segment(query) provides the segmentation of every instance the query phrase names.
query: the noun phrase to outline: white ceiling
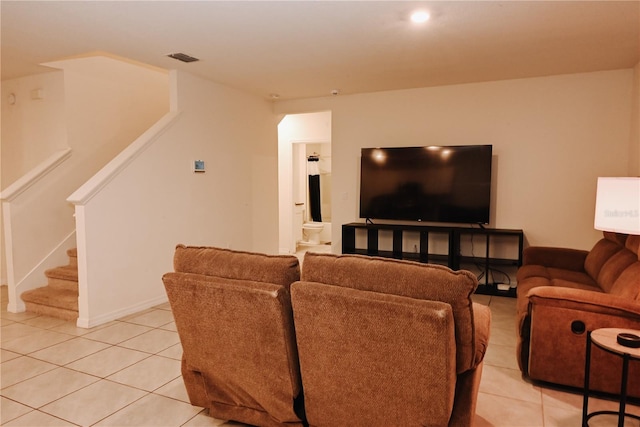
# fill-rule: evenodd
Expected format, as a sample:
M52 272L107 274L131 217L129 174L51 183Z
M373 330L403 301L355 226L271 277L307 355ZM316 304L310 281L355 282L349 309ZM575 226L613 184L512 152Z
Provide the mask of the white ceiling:
M345 94L626 68L633 68L640 60L640 1L320 1L23 1L2 0L0 4L2 80L46 71L38 64L96 51L102 51L166 69L176 68L268 98L272 94L279 94L281 99L327 96L334 88ZM432 16L426 25L416 26L409 21L410 12L418 8L428 9ZM174 52L182 52L200 58L199 62L185 64L164 56Z

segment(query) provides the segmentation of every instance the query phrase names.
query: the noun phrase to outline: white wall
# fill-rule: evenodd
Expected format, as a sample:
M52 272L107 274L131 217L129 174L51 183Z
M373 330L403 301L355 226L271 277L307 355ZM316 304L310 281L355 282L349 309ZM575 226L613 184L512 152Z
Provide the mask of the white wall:
M340 224L358 220L359 159L361 147L396 146L493 144L494 154L491 227L523 228L528 244L562 246L589 249L601 235L592 228L597 176L628 175L629 163L633 70L612 71L385 92L277 102L274 110L281 114L331 110L332 114L332 155L334 247L341 247Z
M108 185L77 207L79 246L84 245L84 259L80 258L81 299L79 326L93 326L165 301L166 295L161 279L163 274L173 270L172 260L176 244L207 245L273 253L277 252L277 121L268 102L221 85L181 72L172 72L172 84L177 98L174 105L179 114L172 124L137 157L109 181ZM204 160L206 173L193 173L193 160ZM77 194L94 184L90 180Z
M90 56L75 59L52 62L45 65L63 69L65 78L66 120L68 144L73 150L73 155L78 166L76 174L83 177L78 183L78 187L139 136L169 110L168 72L143 66L105 56Z
M640 176L640 62L634 67L632 101L630 146L629 159L629 176Z
M65 119L64 86L63 71L55 70L47 73L2 81L1 90L2 95L1 158L1 190L5 188L49 157L55 150L67 147L67 139ZM42 99L32 99L32 91L42 89ZM9 94L15 95L15 102L12 106L9 102Z

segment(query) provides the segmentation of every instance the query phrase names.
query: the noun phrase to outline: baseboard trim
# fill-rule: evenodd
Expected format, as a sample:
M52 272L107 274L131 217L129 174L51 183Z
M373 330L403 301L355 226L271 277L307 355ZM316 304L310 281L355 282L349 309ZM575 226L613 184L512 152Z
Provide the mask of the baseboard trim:
M165 294L157 297L117 310L94 317L79 317L77 320L76 326L80 328L91 328L125 317L167 302L169 300Z

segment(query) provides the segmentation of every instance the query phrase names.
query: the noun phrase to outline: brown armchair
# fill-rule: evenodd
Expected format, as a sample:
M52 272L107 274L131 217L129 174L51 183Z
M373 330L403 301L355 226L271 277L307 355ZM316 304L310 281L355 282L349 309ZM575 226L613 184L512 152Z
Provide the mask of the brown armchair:
M289 285L300 278L299 260L293 256L274 256L204 247L189 247L178 245L174 257L174 272L165 274L163 280L173 313L183 349L182 374L191 403L208 409L211 416L262 426L302 426L304 417L301 384L289 292Z
M477 285L477 277L466 271L455 272L445 267L412 262L352 255L307 254L304 259L302 281L292 284L292 300L302 379L305 390L305 404L307 419L311 426L466 426L473 424L483 359L488 343L490 324L489 307L473 304L471 297Z

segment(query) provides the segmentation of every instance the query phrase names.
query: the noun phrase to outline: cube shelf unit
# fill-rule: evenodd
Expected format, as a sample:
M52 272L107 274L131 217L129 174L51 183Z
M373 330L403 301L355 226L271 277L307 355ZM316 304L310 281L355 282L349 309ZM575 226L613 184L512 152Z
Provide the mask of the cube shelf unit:
M433 262L444 264L454 270L458 270L466 263L473 263L483 270L484 283L480 282L477 293L493 295L499 295L515 297L515 287L507 290L499 290L497 284L489 282L490 270L503 266L509 266L518 267L522 265L522 255L524 239L523 230L515 229L481 228L458 226L449 226L414 224L375 224L354 222L342 225L342 254L358 254L410 260L426 263ZM518 250L516 256L507 258L495 257L490 255L491 237L517 239ZM471 237L482 236L485 251L482 256L461 255L461 237L467 235ZM429 252L429 234L444 236L448 239L448 254L440 254ZM408 252L403 250L403 242L405 233L419 234L419 249L415 252ZM392 250L379 250L379 236L381 229L392 233ZM366 231L366 248L356 248L356 233L358 229Z

